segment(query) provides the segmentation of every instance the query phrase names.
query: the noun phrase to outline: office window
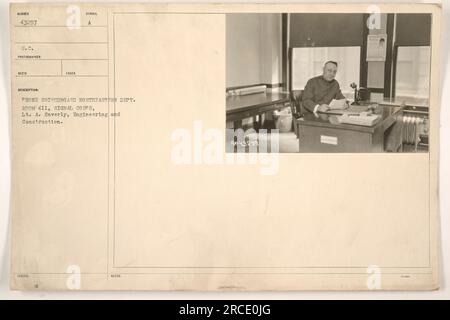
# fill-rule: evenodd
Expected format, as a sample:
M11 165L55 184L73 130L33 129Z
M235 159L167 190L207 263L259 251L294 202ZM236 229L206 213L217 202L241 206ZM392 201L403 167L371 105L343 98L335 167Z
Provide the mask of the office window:
M297 90L303 89L309 79L317 75L321 75L324 62L331 60L338 62L339 65L336 79L339 83L343 94L350 98L353 97L353 89L349 86L353 82L359 84L360 74L360 52L361 48L358 46L353 46L349 47L317 47L293 48L292 53L292 62L291 66L292 78L292 89Z
M431 50L429 46L400 46L398 48L396 68L396 89L395 93L396 97L428 98L429 94L430 64L430 58Z

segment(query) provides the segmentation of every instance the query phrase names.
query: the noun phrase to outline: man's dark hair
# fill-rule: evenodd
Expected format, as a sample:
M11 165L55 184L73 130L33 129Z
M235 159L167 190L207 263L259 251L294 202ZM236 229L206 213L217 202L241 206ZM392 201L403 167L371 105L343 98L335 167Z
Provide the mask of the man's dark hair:
M337 67L338 67L338 63L335 61L330 60L326 62L325 62L324 66L325 66L329 63L331 63L335 65Z

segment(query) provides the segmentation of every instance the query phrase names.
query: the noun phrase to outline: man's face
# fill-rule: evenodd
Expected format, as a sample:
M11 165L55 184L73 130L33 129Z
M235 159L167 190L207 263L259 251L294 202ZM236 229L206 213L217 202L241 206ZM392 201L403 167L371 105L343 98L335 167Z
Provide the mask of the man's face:
M332 81L335 77L337 72L337 67L335 64L331 63L327 63L324 67L323 71L323 75L324 79L328 81Z

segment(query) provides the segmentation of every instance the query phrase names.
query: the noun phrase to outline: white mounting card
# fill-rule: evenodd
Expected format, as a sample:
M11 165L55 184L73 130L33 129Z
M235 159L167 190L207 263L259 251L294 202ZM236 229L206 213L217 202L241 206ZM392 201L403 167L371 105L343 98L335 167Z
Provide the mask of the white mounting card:
M439 289L439 213L438 209L439 93L441 7L433 4L380 4L372 14L364 4L36 4L16 3L10 6L12 105L12 221L11 288L18 290L431 290ZM333 35L329 29L306 36L303 45L320 47L322 41L348 41L361 38L361 45L379 22L384 29L397 14L429 14L431 21L430 34L431 56L427 152L372 153L277 153L277 141L289 135L297 148L299 140L293 130L271 135L255 130L242 141L246 149L267 142L269 152L226 153L225 140L230 128L246 122L239 118L261 120L261 114L290 105L288 88L289 48L288 40L295 28L283 31L286 26L303 23L296 18L298 14L314 16L320 14L333 14L327 21L353 23L361 18L361 31ZM329 124L317 137L317 144L324 148L342 148L349 139L330 131L339 124ZM226 96L226 88L266 84L266 92ZM279 114L279 122L290 120L288 112ZM319 136L336 137L331 142L321 143ZM391 45L387 43L387 59L389 63ZM232 63L238 73L227 72ZM372 72L374 65L359 72ZM338 75L346 66L339 63ZM303 38L295 38L300 47ZM362 128L365 135L372 129Z

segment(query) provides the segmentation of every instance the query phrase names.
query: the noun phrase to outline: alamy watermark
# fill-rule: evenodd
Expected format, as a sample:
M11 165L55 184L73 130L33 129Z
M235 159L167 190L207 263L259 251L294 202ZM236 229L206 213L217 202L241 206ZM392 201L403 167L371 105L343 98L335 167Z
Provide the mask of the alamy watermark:
M193 122L193 129L179 128L174 130L171 135L171 141L175 143L172 147L171 156L172 163L179 165L234 165L257 164L261 166L260 171L261 175L273 175L277 173L279 168L279 134L278 130L269 130L261 129L257 131L253 129L244 130L242 129L225 129L225 136L223 130L211 128L204 129L202 121L198 120Z

